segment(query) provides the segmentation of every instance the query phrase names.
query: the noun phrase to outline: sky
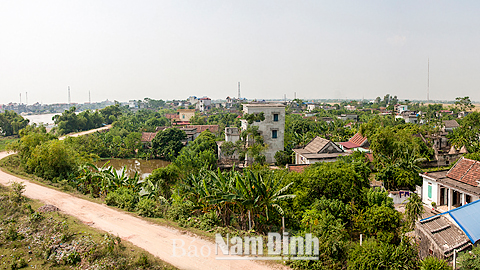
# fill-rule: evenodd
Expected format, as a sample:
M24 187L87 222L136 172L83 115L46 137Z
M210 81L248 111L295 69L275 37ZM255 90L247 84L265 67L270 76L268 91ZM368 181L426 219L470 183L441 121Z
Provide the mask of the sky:
M139 0L135 1L111 0L0 1L0 103L19 102L21 93L23 104L28 91L28 103L67 103L69 86L71 90L71 102L81 103L88 102L90 90L92 102L107 100L127 101L133 99L186 99L191 95L216 99L237 96L238 81L241 83L241 96L250 99L279 99L295 97L305 99L373 99L388 93L402 99L418 100L427 98L428 62L429 62L430 100L453 100L457 97L469 96L473 101L480 101L480 1L401 1L243 0L239 1L221 0Z

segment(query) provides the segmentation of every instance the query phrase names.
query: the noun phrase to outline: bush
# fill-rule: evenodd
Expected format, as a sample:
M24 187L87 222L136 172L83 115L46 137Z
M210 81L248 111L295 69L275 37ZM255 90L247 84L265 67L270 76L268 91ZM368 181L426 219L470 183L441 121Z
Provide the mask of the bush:
M136 209L139 215L147 217L162 217L162 211L159 210L158 204L155 200L146 198L141 198L138 203Z
M130 211L132 211L135 209L135 205L138 200L138 196L133 190L123 187L121 187L116 190L112 192L108 193L108 194L105 199L106 204L112 206L116 206L123 209Z
M478 247L474 247L471 251L469 251L459 254L458 258L460 269L464 270L468 270L472 269L472 270L476 269L480 269L480 246L476 246Z
M27 172L32 173L42 178L50 180L58 178L67 178L69 174L77 170L79 160L78 155L71 147L63 143L63 141L53 140L36 146L27 162Z
M430 257L430 256L421 261L420 265L420 269L423 270L448 270L452 269L446 261L439 259L435 257Z

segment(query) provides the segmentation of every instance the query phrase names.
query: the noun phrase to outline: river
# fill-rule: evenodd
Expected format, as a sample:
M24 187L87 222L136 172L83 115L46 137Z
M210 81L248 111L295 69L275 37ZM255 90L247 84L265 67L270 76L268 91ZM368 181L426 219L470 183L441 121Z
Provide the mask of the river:
M136 159L111 159L107 160L103 160L93 163L97 166L100 167L104 165L105 163L109 162L108 166L112 167L118 172L116 173L121 173L122 169L126 166L126 173L129 177L133 177L135 174L135 172L138 172L140 179L144 179L151 174L154 169L167 166L171 162L155 159L150 160Z
M54 124L54 120L53 122L52 117L62 113L49 113L51 114L47 114L29 115L23 115L23 117L29 120L30 120L30 124L34 123L38 124L42 123L47 125L48 126L53 126Z

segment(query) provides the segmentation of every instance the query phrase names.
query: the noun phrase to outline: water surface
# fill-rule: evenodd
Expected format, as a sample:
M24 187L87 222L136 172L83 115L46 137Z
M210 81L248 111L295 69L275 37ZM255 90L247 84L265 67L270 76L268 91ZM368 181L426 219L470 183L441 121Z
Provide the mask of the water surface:
M109 161L107 167L112 166L117 172L117 173L121 174L123 168L126 167L126 173L129 177L133 177L135 174L135 172L138 172L140 179L144 179L151 174L154 169L167 166L171 162L155 159L150 160L136 159L110 159L98 161L94 163L98 168L102 166Z

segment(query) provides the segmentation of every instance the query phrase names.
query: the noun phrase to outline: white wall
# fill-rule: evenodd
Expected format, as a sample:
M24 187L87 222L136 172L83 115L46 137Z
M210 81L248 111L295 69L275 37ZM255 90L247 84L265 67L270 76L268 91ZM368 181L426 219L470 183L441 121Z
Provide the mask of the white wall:
M264 121L257 122L253 122L252 126L253 125L259 127L258 130L263 135L264 141L268 146L268 148L265 152L266 162L269 163L274 163L275 161L274 155L278 151L283 151L284 149L285 116L285 107L280 104L243 104L243 109L244 113L250 114L263 112L265 117ZM242 120L242 130L245 130L247 128L247 124L246 120ZM277 138L272 138L272 130L277 130ZM274 114L278 114L278 121L273 121Z
M426 204L430 206L431 206L431 203L434 202L438 205L439 205L438 198L439 198L438 189L438 184L436 181L423 177L422 194L422 201ZM431 184L432 188L432 198L429 198L428 195L428 189L429 183Z

